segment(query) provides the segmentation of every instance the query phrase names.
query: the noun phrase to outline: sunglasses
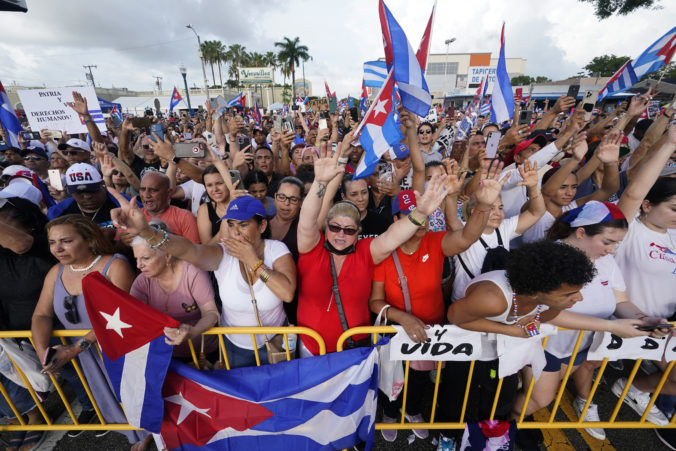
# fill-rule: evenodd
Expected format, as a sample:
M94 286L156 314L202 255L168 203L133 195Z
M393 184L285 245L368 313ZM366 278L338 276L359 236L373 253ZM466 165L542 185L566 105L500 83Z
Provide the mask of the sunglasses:
M295 196L287 196L279 193L275 195L275 198L281 202L288 202L295 205L296 203L297 205L300 200L300 198Z
M142 148L145 149L150 149L150 145L144 144L146 145L142 145Z
M357 233L358 229L352 228L350 227L346 228L338 226L334 224L328 224L328 229L333 233L339 233L342 231L345 235L349 236L353 236Z
M118 175L123 176L125 175L120 172L121 171L116 170L112 170L111 175L117 176Z
M70 323L76 324L80 322L80 318L75 301L78 297L75 295L66 295L63 300L63 304L65 311L65 317Z
M72 150L67 150L65 151L62 152L66 155L73 156L74 156L78 155L86 151Z
M417 133L420 134L430 134L433 132L430 130L424 129L426 130L421 130Z
M38 156L25 156L27 157L23 157L24 161L41 161L45 160L45 158Z

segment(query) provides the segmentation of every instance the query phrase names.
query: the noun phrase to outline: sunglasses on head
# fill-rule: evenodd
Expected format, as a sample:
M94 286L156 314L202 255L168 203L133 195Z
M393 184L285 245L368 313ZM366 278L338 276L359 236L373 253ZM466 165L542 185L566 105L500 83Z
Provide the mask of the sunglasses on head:
M333 224L328 224L328 229L333 233L338 233L342 231L345 235L349 236L353 236L357 233L358 229L352 228L350 227L346 228Z
M70 322L74 324L79 323L80 319L76 304L74 303L78 296L72 295L66 295L63 300L63 304L65 311L65 318Z

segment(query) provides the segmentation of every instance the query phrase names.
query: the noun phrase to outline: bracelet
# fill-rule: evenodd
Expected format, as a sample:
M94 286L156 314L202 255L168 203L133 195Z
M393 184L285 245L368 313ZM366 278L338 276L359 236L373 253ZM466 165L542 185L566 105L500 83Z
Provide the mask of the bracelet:
M271 276L271 272L267 269L263 269L260 273L259 275L259 279L264 283L267 283L269 280Z
M415 213L415 209L409 213L408 218L412 223L418 227L422 227L426 226L427 220L427 218L421 220L420 218L416 217Z
M151 249L157 249L165 245L169 240L169 234L165 231L163 231L163 236L162 240L158 243L154 244L149 244Z
M537 198L541 197L541 193L536 194L538 195L528 198L531 200L537 199Z
M252 270L251 268L252 273L255 273L258 268L264 263L263 260L259 260L256 264L252 266Z
M337 160L338 164L347 164L348 160L348 157L339 157Z

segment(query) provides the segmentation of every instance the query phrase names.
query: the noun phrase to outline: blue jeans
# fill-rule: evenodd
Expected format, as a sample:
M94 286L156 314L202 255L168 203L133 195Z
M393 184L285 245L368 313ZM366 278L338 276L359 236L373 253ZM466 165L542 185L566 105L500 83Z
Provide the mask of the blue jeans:
M22 415L33 409L35 404L28 390L16 384L0 373L0 381L6 390L10 398L19 412ZM0 415L11 419L16 417L14 413L5 399L0 394Z
M226 337L224 340L229 364L231 369L250 366L256 366L256 360L254 351L236 346ZM258 349L258 353L261 365L265 365L268 364L266 346L262 346Z

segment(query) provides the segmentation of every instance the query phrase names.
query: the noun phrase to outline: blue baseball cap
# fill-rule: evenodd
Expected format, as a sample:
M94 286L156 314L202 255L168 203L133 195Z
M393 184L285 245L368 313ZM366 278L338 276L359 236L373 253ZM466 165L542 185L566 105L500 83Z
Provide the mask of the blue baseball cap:
M258 215L265 219L266 215L266 211L261 201L251 196L241 196L231 201L229 205L226 213L220 220L229 220L246 221L250 219L255 215Z

